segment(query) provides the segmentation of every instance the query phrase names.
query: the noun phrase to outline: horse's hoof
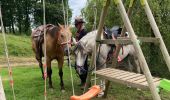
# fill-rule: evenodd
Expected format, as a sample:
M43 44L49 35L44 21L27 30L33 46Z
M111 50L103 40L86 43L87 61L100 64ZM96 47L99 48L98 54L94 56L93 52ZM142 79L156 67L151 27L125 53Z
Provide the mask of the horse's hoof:
M101 92L96 96L100 98L101 97L103 97L104 93L103 91Z

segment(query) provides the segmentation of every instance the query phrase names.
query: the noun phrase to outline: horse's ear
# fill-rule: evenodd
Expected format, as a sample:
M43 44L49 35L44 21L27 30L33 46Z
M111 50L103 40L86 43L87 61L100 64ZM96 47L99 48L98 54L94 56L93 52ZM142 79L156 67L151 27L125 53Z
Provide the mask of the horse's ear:
M57 26L61 28L62 28L62 25L59 23L57 23Z

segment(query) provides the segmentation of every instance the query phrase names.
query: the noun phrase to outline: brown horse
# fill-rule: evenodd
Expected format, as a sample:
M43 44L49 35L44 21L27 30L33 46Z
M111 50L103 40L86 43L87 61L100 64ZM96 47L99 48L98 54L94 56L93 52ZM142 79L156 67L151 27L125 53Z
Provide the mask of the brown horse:
M54 58L55 59L58 61L59 74L60 78L60 82L61 90L64 90L63 75L62 66L63 68L64 58L64 51L67 46L66 45L71 39L72 32L71 34L70 29L70 27L65 27L61 25L55 26L51 24L46 24L48 25L43 26L45 25L39 26L39 27L32 31L31 38L32 44L32 48L35 54L36 58L36 59L39 63L39 67L40 67L42 74L43 79L44 77L43 66L42 62L42 58L44 55L44 27L46 30L46 51L47 59L46 57L47 67L47 73L49 80L49 86L50 88L54 87L52 85L51 74L52 76L51 62Z

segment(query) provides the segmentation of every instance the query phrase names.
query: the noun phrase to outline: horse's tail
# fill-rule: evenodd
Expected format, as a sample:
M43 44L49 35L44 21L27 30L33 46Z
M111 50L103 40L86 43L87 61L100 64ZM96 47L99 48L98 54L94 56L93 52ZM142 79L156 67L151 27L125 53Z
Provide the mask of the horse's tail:
M42 44L44 43L44 39L43 35L39 35L41 36L38 36L36 43L36 46L39 53L40 58L42 58L44 56L43 53Z

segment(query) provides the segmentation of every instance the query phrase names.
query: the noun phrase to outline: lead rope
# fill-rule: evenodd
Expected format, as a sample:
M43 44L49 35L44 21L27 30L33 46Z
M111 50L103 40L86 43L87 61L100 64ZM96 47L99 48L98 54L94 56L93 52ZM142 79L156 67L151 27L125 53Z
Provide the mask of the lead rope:
M68 42L67 42L67 48L68 48L68 60L69 60L70 77L71 76L72 90L74 96L75 95L75 91L74 91L74 81L73 81L73 74L72 75L71 60L70 60L70 51L69 50ZM65 19L65 7L64 7L64 3L63 0L62 0L62 5L63 5L63 16L64 16L64 23L66 25L66 21L65 21L66 19ZM68 41L68 37L66 37L67 38L67 41ZM67 11L67 12L69 12ZM68 22L67 23L68 24ZM68 15L67 15L68 16ZM67 18L68 18L68 17ZM66 27L65 27L66 28Z
M46 24L45 15L46 17L45 12L45 0L43 0L43 23L44 29L43 27L44 35L44 66L43 64L44 70L44 80L45 78L44 83L44 99L47 100L47 87L46 89L47 85L47 63L46 58L47 60L46 49L46 27L45 26Z
M95 8L94 13L94 26L93 27L95 31L97 26L96 25L97 13L96 2L95 5L94 10ZM95 48L94 52L95 50L94 57L95 61L94 59L95 63L94 62L95 66L94 64L95 67L95 73L96 71L96 46L95 44ZM95 75L95 79L94 83L96 86L96 72Z
M8 51L8 47L7 46L5 33L3 23L1 9L1 2L0 4L0 14L1 26L3 37L5 49L6 58L7 62L8 66L7 64L8 68L9 76L10 80L10 84L12 89L13 97L14 100L16 100L15 92L14 87L14 83L12 75L12 67L10 65Z

